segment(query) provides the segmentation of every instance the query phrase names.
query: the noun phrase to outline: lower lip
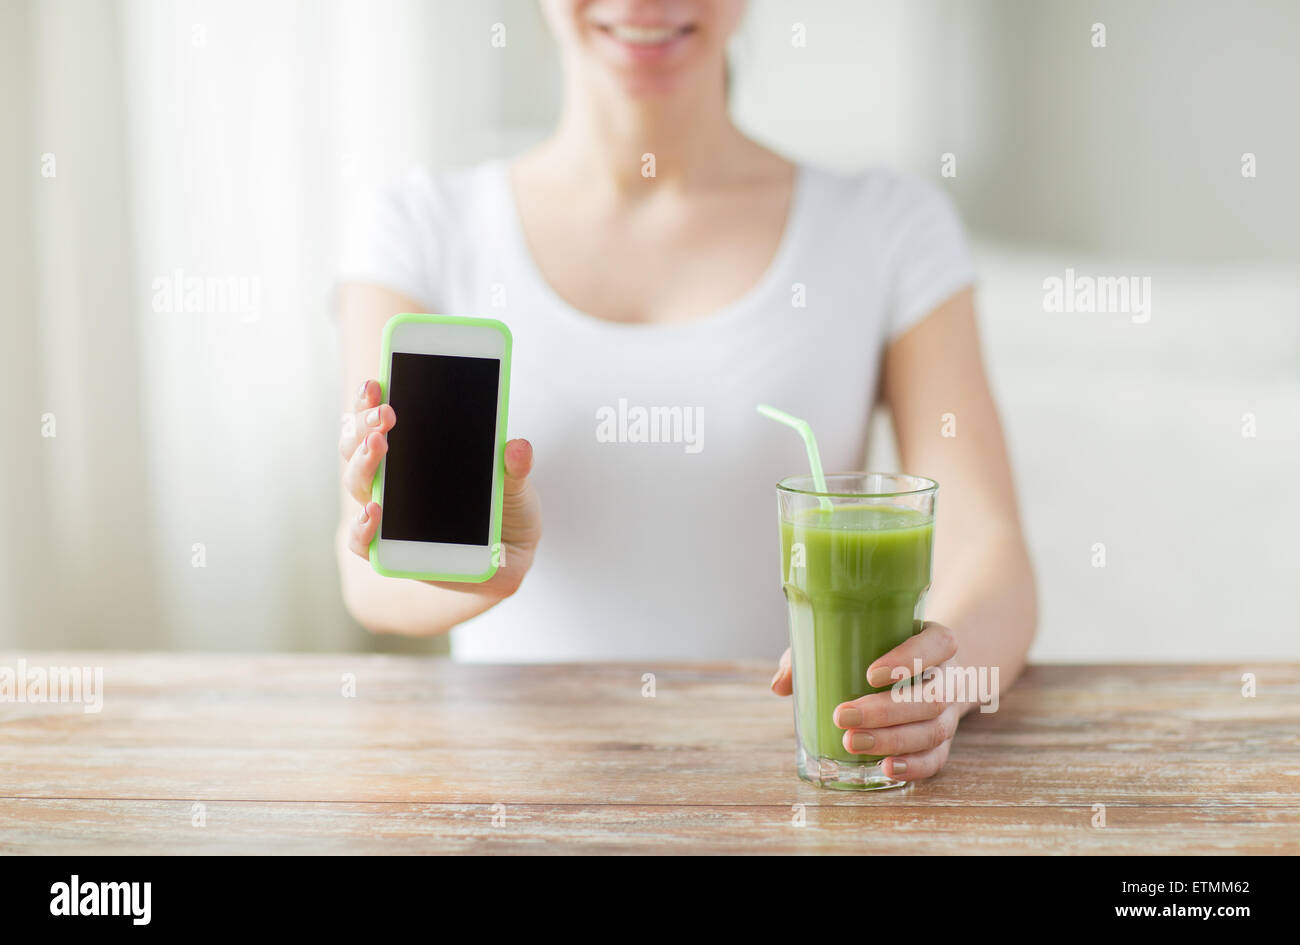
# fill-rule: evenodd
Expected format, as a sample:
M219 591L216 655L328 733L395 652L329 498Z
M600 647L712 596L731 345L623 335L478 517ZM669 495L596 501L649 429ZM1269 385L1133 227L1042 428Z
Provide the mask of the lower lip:
M621 40L607 30L598 28L595 30L604 44L616 50L622 58L639 63L647 63L660 62L672 56L685 45L693 35L693 30L681 31L666 41L652 44L640 44Z

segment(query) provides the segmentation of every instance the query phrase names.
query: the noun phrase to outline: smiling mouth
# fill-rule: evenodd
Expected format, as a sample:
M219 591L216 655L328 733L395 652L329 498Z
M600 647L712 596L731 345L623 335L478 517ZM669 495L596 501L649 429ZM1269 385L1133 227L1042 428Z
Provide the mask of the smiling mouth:
M669 26L646 26L626 24L595 24L600 30L614 39L635 46L649 47L667 44L694 31L694 26L688 25L679 27Z

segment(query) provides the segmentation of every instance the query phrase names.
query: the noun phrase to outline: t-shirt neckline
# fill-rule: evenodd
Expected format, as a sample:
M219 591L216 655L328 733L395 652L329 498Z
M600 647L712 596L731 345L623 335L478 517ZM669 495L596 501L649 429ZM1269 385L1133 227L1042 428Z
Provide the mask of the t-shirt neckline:
M635 335L641 338L652 335L711 331L726 327L756 310L764 298L770 295L788 269L802 235L809 198L809 169L801 162L795 163L790 201L778 246L760 277L741 295L714 311L688 320L659 323L613 321L589 314L568 302L549 282L538 267L527 241L515 198L508 159L497 159L489 164L490 175L499 195L500 205L505 211L509 249L518 260L523 276L532 282L538 293L568 322L582 330Z

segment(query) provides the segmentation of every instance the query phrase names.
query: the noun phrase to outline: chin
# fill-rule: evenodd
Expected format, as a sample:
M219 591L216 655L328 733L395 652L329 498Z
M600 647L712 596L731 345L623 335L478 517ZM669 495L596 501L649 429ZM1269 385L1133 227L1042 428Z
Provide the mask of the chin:
M673 73L660 73L613 71L609 73L609 80L616 85L620 93L631 99L650 101L671 98L682 88L688 84L684 75Z

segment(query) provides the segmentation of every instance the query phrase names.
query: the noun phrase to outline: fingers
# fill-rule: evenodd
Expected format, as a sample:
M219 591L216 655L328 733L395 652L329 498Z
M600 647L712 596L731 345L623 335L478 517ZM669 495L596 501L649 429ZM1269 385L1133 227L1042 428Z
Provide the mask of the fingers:
M845 729L875 729L933 719L948 707L942 700L924 699L896 699L892 690L882 692L874 693L841 704L834 710L833 721L839 727Z
M342 419L339 447L340 454L346 461L353 455L365 436L376 432L385 435L392 429L396 422L396 416L391 405L383 404L350 414L345 414Z
M936 747L925 751L887 758L883 763L887 774L897 780L906 781L915 781L931 777L939 772L947 760L952 742L949 740Z
M354 398L353 411L356 412L378 405L381 391L378 382L372 379L366 379L360 386Z
M381 508L376 502L366 502L363 506L358 516L349 523L347 541L349 549L362 558L369 559L369 546L378 528L381 515Z
M385 434L397 423L395 413L390 405L380 403L381 387L377 381L369 380L361 385L354 399L352 412L343 414L339 445L340 455L348 461L356 452L364 437L374 432Z
M770 687L773 692L782 696L792 695L791 651L788 647L780 657L778 668L771 682Z
M844 732L842 740L845 749L851 753L889 756L925 752L940 746L955 734L960 715L958 706L948 705L936 716L929 719L873 729L852 728Z
M372 484L379 464L388 449L387 437L380 432L370 431L364 438L346 465L343 476L343 483L349 494L358 502L364 505L369 502L372 491Z
M938 665L954 656L957 651L956 637L948 627L934 622L927 622L919 633L911 637L873 662L867 672L867 682L874 687L889 686L896 680L911 678L920 671Z

